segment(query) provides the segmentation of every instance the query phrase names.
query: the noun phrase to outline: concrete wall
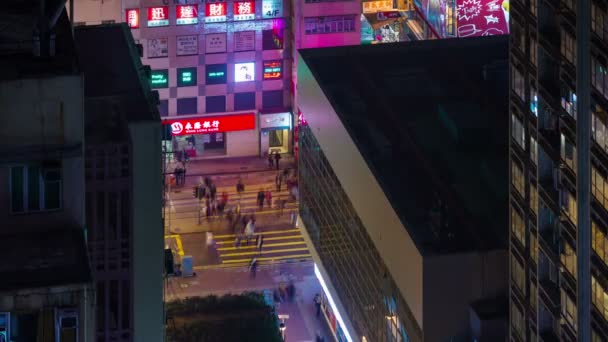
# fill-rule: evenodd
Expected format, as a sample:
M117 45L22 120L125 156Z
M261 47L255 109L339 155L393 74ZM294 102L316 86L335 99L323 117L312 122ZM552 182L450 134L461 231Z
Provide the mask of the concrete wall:
M349 199L352 203L368 233L415 318L416 322L405 322L407 330L409 324L416 324L423 329L423 270L422 257L405 228L402 224L368 166L305 63L298 54L298 89L299 105L312 131L324 152Z
M129 124L132 144L132 189L133 223L133 299L134 320L133 326L135 342L164 342L163 268L164 229L162 223L162 197L161 154L160 131L161 127L159 122L145 122Z
M470 304L478 299L495 297L500 294L506 294L508 290L508 250L480 252L461 254L452 254L424 258L424 301L425 341L429 342L442 341L467 333L470 327Z
M226 148L227 152L226 155L230 157L247 156L257 156L260 152L260 140L259 125L256 120L256 130L239 131L227 133L226 142Z

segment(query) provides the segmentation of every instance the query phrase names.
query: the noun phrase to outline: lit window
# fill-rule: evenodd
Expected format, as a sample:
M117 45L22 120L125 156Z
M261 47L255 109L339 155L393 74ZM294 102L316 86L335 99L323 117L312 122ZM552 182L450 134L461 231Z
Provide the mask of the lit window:
M515 160L511 160L511 176L512 184L519 194L520 196L524 197L524 178L523 171L521 167Z
M538 215L538 192L536 184L530 183L530 194L529 201L530 209L535 213L533 214Z
M608 154L608 131L606 125L600 118L596 112L592 112L592 136L595 142Z
M11 211L15 213L61 209L62 189L61 167L60 162L49 162L38 165L28 165L14 166L10 168Z
M571 247L569 243L564 241L564 247L562 252L560 256L561 261L566 270L576 279L577 277L577 256L575 250Z
M592 243L593 249L599 257L608 266L608 240L605 233L603 231L598 225L595 221L592 221Z
M608 180L604 173L599 171L596 167L592 165L591 175L592 177L591 182L592 194L603 207L608 210Z
M514 302L511 302L511 314L510 312L511 320L511 325L513 329L520 337L524 337L523 332L524 334L524 327L525 325L523 315L519 308L515 304Z
M524 247L526 245L525 240L525 226L523 218L515 208L511 207L511 229L512 233L520 242Z
M577 115L577 96L572 90L568 89L566 90L562 90L561 104L564 109L569 114L576 120Z
M562 210L564 210L567 216L570 220L572 224L576 226L577 222L577 208L576 199L574 195L567 190L563 190L561 193L561 202Z
M511 131L513 139L518 143L521 148L524 148L525 136L523 125L521 121L515 114L511 114Z
M535 37L531 36L530 39L530 44L529 48L530 52L530 61L532 65L537 66L538 64L538 58L537 41Z
M535 165L537 165L538 155L538 144L536 139L532 136L530 136L530 157L532 161Z
M566 321L573 327L576 332L577 329L577 308L574 300L569 296L562 287L561 292L561 306L562 316L565 317Z
M592 301L594 305L600 312L604 318L608 320L608 294L604 286L597 280L595 276L592 275Z
M561 52L562 56L566 58L570 62L574 64L576 63L576 55L575 44L576 46L575 38L569 33L566 30L562 29L561 34Z
M560 155L562 159L569 168L576 173L577 166L576 163L576 148L572 142L562 133L561 136L560 151Z
M526 290L525 283L525 272L523 267L521 263L517 259L514 254L511 254L511 276L512 280L525 297Z
M530 0L530 12L535 18L537 14L537 0Z
M524 100L524 94L525 89L524 82L524 78L522 74L517 68L513 67L511 67L511 79L512 81L511 88L521 100Z

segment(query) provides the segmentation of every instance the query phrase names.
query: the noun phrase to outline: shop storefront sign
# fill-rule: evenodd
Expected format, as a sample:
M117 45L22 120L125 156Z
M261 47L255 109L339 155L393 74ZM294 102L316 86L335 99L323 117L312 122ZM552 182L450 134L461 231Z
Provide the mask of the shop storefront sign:
M147 8L147 26L150 27L168 26L169 24L168 6L161 6L157 7L151 7Z
M226 3L220 3L206 3L205 12L205 22L208 23L217 22L221 22L226 21Z
M234 48L235 52L244 51L250 51L255 50L255 31L241 31L234 33Z
M291 129L291 113L287 112L282 113L262 114L260 116L260 129L264 130L265 129Z
M127 9L125 10L126 16L126 22L129 28L135 29L139 28L140 22L140 14L139 9L135 8L136 9Z
M378 21L382 21L392 19L399 18L400 16L400 12L398 11L384 11L382 12L378 12L376 13L377 19Z
M255 1L234 1L234 21L247 20L251 20L255 19Z
M176 52L177 56L194 55L198 54L198 37L195 35L190 35L186 36L176 36L177 41L177 45Z
M198 24L198 5L176 5L176 25L183 25Z
M168 87L168 72L167 68L162 70L153 70L151 71L150 82L152 88L164 88Z
M226 52L226 33L213 33L205 35L205 49L206 47L205 53L221 53Z
M281 0L263 0L262 7L262 11L263 17L264 19L273 18L279 18L283 16L283 1Z
M236 63L234 66L234 83L253 81L255 80L255 62L249 62L247 63Z
M509 34L509 0L458 0L457 5L457 27L458 37L490 36L495 35Z
M265 80L280 79L282 78L282 63L281 59L276 61L264 61L263 64L263 79Z
M370 1L362 2L363 8L363 13L371 13L381 11L385 11L393 9L393 1L391 0L381 0L379 1Z
M226 132L248 130L256 129L255 118L255 113L251 113L243 113L219 116L207 116L191 118L175 119L165 119L162 121L163 125L170 125L172 134L174 136L179 136L197 134L219 133Z

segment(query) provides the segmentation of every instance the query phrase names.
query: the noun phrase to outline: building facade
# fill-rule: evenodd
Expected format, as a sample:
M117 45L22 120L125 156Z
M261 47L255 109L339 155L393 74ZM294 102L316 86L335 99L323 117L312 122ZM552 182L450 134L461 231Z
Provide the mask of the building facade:
M511 25L511 93L510 97L511 125L510 161L511 199L511 263L511 299L510 310L512 339L518 341L556 340L571 341L606 341L608 337L608 261L606 250L608 219L607 187L608 175L608 152L606 70L608 39L606 28L607 12L606 3L599 1L513 1Z

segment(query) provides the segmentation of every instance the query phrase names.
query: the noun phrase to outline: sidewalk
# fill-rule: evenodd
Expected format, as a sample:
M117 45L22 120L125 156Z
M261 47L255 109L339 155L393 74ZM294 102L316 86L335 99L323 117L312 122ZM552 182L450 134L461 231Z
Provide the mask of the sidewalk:
M273 174L276 173L276 168L270 168L267 159L255 156L253 157L239 157L215 159L197 160L191 160L185 164L187 171L186 176L207 176L236 175L254 172L265 172ZM293 156L285 154L280 161L280 169L290 168L293 169L295 165ZM174 170L168 169L167 172L171 172Z

